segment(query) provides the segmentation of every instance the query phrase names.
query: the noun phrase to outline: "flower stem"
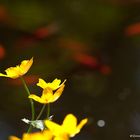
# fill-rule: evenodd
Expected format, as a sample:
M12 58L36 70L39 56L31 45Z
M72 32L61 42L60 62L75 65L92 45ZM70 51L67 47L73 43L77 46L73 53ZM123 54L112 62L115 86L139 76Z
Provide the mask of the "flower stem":
M36 119L37 120L40 118L46 106L46 104L44 104L41 110Z
M41 110L36 119L37 120L40 118L46 106L46 104L44 104ZM49 119L50 113L50 104L48 102L47 111L47 119Z
M30 99L31 111L32 114L31 121L33 121L35 117L35 114L34 103L32 99ZM29 88L28 88L26 83L23 77L20 77L21 80L23 84L27 94L29 97L30 93ZM31 132L32 128L31 124L27 131L27 133Z
M49 119L50 113L50 104L48 102L47 111L47 119Z

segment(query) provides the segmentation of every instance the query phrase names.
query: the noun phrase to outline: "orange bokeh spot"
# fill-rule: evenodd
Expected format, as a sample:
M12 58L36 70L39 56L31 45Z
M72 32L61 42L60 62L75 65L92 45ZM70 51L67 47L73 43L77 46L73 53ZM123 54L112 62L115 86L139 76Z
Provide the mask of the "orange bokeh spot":
M87 51L89 49L88 45L76 40L71 39L67 38L59 38L59 43L60 47L67 48L77 54L77 52L82 52L80 53Z
M35 30L34 34L36 38L41 39L43 39L52 35L56 33L57 33L59 28L57 24L53 23L50 24L50 25L38 28L39 29Z
M39 78L37 75L32 75L28 76L24 76L24 78L27 84L30 85L37 83ZM15 86L19 86L23 84L22 83L20 79L19 78L17 79L8 79L8 83Z
M5 6L4 5L0 5L0 21L4 21L8 19L8 12Z
M131 25L130 24L127 28L126 26L125 33L126 36L131 36L135 35L140 34L140 23L135 23Z
M111 74L111 70L112 71L110 66L106 65L102 65L100 68L100 72L105 75L107 75Z
M0 59L3 59L5 57L6 51L5 53L5 49L1 44L0 46Z
M94 68L98 66L98 61L96 57L85 54L79 53L81 54L77 54L74 56L74 60L75 60L80 63L84 65L89 66L89 67Z
M40 39L44 38L49 36L49 33L48 28L44 27L37 29L34 34L35 34L36 37Z

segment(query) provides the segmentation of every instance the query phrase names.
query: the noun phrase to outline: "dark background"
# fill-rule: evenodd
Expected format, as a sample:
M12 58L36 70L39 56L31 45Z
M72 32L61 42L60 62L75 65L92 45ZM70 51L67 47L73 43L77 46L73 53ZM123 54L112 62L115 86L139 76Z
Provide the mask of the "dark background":
M52 0L36 0L24 1L16 0L12 1L4 0L0 0L0 72L4 72L6 68L19 64L22 60L34 57L34 63L29 72L25 75L25 79L32 93L38 93L42 91L36 86L39 76L49 82L56 78L67 79L66 86L63 94L60 99L51 105L51 114L54 115L54 121L61 123L66 114L71 113L75 114L79 120L85 117L89 117L89 122L76 137L71 139L80 140L84 139L89 140L129 140L131 134L140 134L140 85L140 24L140 4L139 0ZM22 117L30 119L30 105L25 92L20 81L0 77L0 139L5 140L10 135L15 135L20 137L26 131L28 126L21 121ZM35 102L36 112L39 112L41 105ZM106 124L102 127L97 123L102 119ZM42 118L43 120L46 115L45 111Z

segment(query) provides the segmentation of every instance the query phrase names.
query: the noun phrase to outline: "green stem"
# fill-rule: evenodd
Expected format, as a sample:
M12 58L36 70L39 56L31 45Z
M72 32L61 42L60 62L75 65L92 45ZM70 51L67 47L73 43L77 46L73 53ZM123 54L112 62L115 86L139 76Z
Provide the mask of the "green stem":
M46 104L44 104L41 110L36 119L37 120L40 118L46 106Z
M47 111L47 119L49 119L50 113L50 104L48 102L48 104L47 108L48 106Z
M35 117L35 114L34 103L32 99L30 99L31 111L32 114L31 121L33 121ZM20 77L21 80L23 84L28 96L30 95L30 93L29 88L28 88L26 83L23 77ZM29 128L28 127L27 133L31 132L32 128L31 124Z

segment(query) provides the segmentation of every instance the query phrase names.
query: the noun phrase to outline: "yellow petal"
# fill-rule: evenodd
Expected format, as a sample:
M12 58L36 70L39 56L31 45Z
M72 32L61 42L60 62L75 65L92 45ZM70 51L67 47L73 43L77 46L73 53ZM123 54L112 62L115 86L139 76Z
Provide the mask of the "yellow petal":
M5 70L5 71L8 77L15 79L19 77L21 74L18 67L11 67Z
M81 121L77 127L77 129L81 130L80 129L88 122L88 119L86 118L82 120Z
M61 82L62 81L56 78L55 81L54 79L52 83L48 83L49 87L53 90L57 90L55 89L59 88L59 86Z
M53 98L53 93L52 89L48 88L45 88L43 91L41 98L44 100L45 100L49 103L50 102L52 102Z
M64 84L54 93L52 102L56 101L61 95L63 92L65 85Z
M69 140L69 136L65 134L64 134L60 136L56 136L53 140Z
M77 119L74 115L70 114L68 114L65 118L62 125L63 129L65 129L69 135L75 135L76 132L77 134L76 130L77 132L76 127L77 123Z
M40 103L44 104L49 103L45 101L47 100L44 100L41 98L33 94L32 94L27 97L31 99L32 99Z
M0 73L0 77L9 77L5 74L4 74Z
M33 63L33 57L29 60L23 60L20 65L21 66L19 66L23 74L27 73L28 69L29 70Z
M23 135L23 136L22 140L52 140L53 135L52 134L50 131L46 130L46 131L31 133L30 134L28 133L27 135L27 133Z
M58 137L62 136L61 137L66 135L69 136L73 135L74 136L77 130L76 131L77 120L75 116L71 114L68 114L65 118L63 122L62 126L57 124L56 123L49 120L46 120L45 122L45 126L46 124L47 128L51 130L55 136L60 136Z
M45 120L44 122L46 126L53 134L53 135L58 136L59 136L64 133L64 132L61 126L57 124L56 123L49 120Z
M48 139L44 139L47 140L52 140L53 135L51 131L47 130L44 130L42 133L44 134L42 135Z
M76 135L76 134L80 132L81 128L87 123L88 119L87 118L82 120L77 127L77 119L74 115L70 114L68 114L65 118L62 125L63 129L65 129L71 138L72 137Z
M39 86L44 89L49 87L50 88L53 90L55 90L59 88L62 84L64 84L66 80L60 85L61 81L62 80L60 80L56 78L56 79L51 82L53 83L47 83L42 79L40 78L38 83L36 84Z
M65 81L66 83L66 78L61 85L59 85L60 88L63 84L64 86Z
M37 83L37 87L38 86L44 89L46 88L46 84L47 84L43 79L39 78L39 82Z
M9 139L10 140L22 140L17 137L15 136L10 136Z

